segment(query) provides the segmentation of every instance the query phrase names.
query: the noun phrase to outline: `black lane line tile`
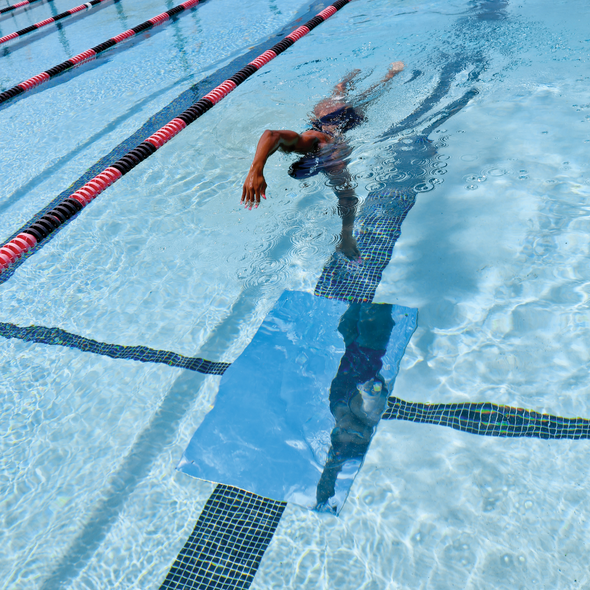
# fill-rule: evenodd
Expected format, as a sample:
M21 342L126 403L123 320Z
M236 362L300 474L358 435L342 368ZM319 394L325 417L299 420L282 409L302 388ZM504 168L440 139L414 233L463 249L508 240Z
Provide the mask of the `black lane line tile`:
M67 347L116 359L134 360L134 361L165 364L172 367L176 367L213 375L222 375L231 363L209 361L198 357L188 357L168 351L157 350L142 346L126 346L103 343L70 333L58 328L50 328L39 326L20 327L13 324L0 322L0 336L9 339L14 338L29 342Z
M533 411L490 403L428 404L409 402L391 396L388 401L388 406L382 418L388 420L404 420L414 422L435 424L477 435L501 437L525 437L547 439L590 439L590 420L583 418L568 418L538 413Z
M215 590L246 589L251 585L263 555L271 540L286 506L285 502L274 501L231 486L219 484L208 500L199 518L193 531L175 561L161 586L160 590L201 589Z

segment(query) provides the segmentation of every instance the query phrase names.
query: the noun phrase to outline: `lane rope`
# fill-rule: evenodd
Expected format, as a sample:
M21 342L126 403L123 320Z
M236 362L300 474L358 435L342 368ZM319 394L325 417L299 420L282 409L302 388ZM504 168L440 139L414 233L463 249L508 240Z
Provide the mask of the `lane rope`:
M68 10L53 17L51 17L5 36L0 37L0 44L2 44L49 25L63 19L85 10L88 11L94 7L109 0L91 0L91 1Z
M196 102L177 117L173 119L117 161L107 168L6 244L0 250L0 274L14 262L22 257L55 230L80 211L108 187L154 153L166 143L210 109L249 77L351 1L349 0L337 0L306 23L295 30Z
M24 0L22 1L17 3L13 5L11 5L2 9L0 9L0 15L10 12L22 7L27 6L36 2L41 1L39 0ZM49 2L54 0L48 0Z
M130 38L154 27L162 24L167 21L170 17L178 15L186 10L195 6L199 3L199 0L187 0L181 4L176 6L171 9L152 18L147 21L69 59L5 91L0 94L0 104L33 88L45 82L69 69L91 60L101 53Z

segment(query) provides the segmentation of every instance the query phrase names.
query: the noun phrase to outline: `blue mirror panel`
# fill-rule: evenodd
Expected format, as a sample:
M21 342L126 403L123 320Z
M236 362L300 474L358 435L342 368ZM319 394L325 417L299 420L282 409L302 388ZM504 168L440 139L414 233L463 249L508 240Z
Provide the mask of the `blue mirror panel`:
M292 502L304 507L337 514L341 509L363 460L392 389L402 356L417 323L417 310L389 304L347 303L318 297L302 292L285 292L268 315L248 347L223 375L214 407L195 433L181 459L178 469L194 477L238 487L271 499Z

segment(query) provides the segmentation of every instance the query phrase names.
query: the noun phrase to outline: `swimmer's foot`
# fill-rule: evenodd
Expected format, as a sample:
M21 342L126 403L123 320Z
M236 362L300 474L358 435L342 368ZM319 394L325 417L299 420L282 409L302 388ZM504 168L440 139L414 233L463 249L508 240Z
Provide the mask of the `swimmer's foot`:
M390 79L402 71L403 71L404 67L405 67L403 62L399 61L391 63L388 72L385 77L385 79Z
M361 254L355 239L349 235L342 235L339 243L336 248L336 251L341 253L348 259L358 263L362 262Z

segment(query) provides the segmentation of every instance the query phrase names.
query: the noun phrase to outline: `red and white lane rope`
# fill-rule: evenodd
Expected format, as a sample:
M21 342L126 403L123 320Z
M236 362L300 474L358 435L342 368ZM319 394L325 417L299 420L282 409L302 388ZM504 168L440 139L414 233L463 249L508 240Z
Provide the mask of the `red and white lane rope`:
M97 55L103 52L133 36L166 22L171 17L177 15L198 4L200 0L186 0L185 2L130 29L49 69L1 93L0 94L0 104L10 99L47 81L61 73L75 66L92 59ZM104 0L93 0L93 2L100 2Z
M109 0L91 0L91 1L59 14L54 17L48 18L35 24L0 38L0 44L1 44L20 37L30 32L37 30L68 17L85 10L89 10L98 5Z
M21 257L93 200L108 187L156 151L226 96L249 77L347 4L351 0L337 0L305 24L288 35L273 47L262 54L199 100L113 164L103 171L0 249L0 273Z
M13 11L19 8L24 7L39 1L40 0L24 0L22 1L17 3L13 5L8 6L4 8L0 9L0 15ZM47 0L50 1L54 1L52 0Z

